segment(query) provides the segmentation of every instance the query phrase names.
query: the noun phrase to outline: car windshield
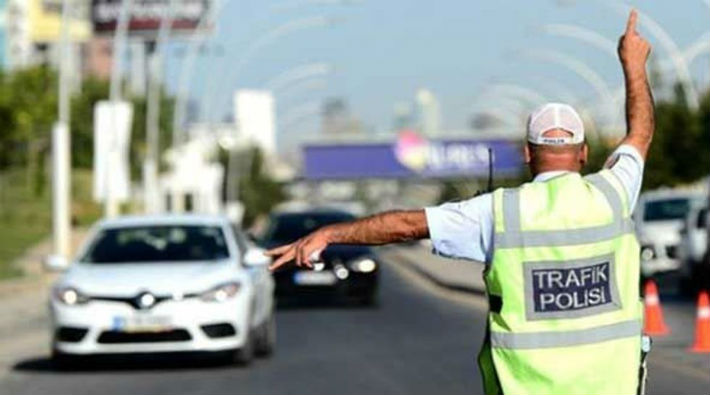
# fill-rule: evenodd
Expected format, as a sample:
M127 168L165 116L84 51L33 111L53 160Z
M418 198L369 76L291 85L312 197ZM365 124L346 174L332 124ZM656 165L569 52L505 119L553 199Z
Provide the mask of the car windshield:
M684 219L688 212L690 204L689 199L685 198L672 198L674 199L655 200L649 201L645 203L644 216L643 220L649 222L654 221L675 220Z
M280 214L273 217L263 239L269 244L283 244L292 242L323 226L340 222L353 220L355 218L352 214L338 212L316 213L311 212L309 213L296 213Z
M145 226L127 227L106 229L99 232L81 260L83 262L97 264L130 263L205 261L221 260L229 257L229 253L221 227L214 226L186 225L169 225L165 226Z

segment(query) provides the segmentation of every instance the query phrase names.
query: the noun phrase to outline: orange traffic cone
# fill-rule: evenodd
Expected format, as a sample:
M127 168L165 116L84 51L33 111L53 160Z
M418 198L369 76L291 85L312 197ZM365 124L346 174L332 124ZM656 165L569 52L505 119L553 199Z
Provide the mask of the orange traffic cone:
M661 336L669 334L670 330L665 323L664 320L657 287L653 280L648 280L645 285L644 292L645 318L644 333L651 336Z
M695 340L693 345L688 351L699 353L710 353L710 298L707 291L704 291L700 293L698 300L697 317Z

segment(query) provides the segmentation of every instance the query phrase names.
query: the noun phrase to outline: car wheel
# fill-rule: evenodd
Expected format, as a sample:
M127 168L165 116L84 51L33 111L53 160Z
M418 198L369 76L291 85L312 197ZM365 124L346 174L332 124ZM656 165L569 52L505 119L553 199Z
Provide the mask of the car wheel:
M254 339L254 334L251 330L247 335L244 345L240 348L233 351L232 359L234 364L242 366L246 366L250 364L254 357L255 348Z
M256 348L256 352L258 356L268 356L274 353L276 342L276 322L274 313L272 311L269 317L260 327Z

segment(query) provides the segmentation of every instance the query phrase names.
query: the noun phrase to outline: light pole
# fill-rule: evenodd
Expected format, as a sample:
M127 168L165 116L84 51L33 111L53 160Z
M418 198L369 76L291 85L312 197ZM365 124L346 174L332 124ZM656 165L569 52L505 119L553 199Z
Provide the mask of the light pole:
M53 233L54 255L59 259L68 259L70 252L70 217L71 213L70 200L70 163L71 159L70 144L70 94L69 77L72 53L70 46L69 27L72 8L72 0L63 0L61 15L61 40L60 47L58 103L58 120L53 127L52 134L52 187Z
M211 83L208 83L206 91L201 102L200 109L207 109L207 122L216 122L216 115L224 100L229 99L229 95L225 95L225 90L229 90L236 85L244 68L261 49L281 38L288 35L305 29L331 26L338 21L337 19L325 16L317 16L313 17L307 17L290 21L277 26L267 31L255 40L242 52L239 61L235 64L230 61L223 61L222 65L223 70L218 73L210 73ZM219 89L216 86L217 77L227 75L231 76L226 83L220 84ZM229 65L231 72L227 74L226 69Z
M591 86L597 94L601 103L605 105L605 112L607 116L607 122L613 125L621 125L621 120L619 114L614 105L614 98L608 86L605 81L599 74L586 64L579 60L560 52L549 50L528 50L521 52L523 56L541 61L555 63L560 65L568 69L576 74Z
M229 0L214 0L212 10L201 18L196 29L192 34L189 40L189 45L185 60L182 65L178 82L178 87L174 106L172 128L172 147L175 148L182 142L182 135L180 129L184 126L186 119L187 105L189 90L189 85L199 50L202 44L204 44L206 36L203 31L211 23L215 22L221 9Z
M106 189L104 198L105 200L105 216L109 218L119 215L119 206L114 189L114 184L111 180L110 169L115 168L119 165L118 154L117 133L118 135L118 105L122 97L121 90L123 58L128 31L129 23L131 17L130 13L133 4L133 0L122 0L117 24L113 39L112 66L110 85L110 92L111 112L113 119L112 126L110 131L98 131L110 133L108 153L106 169L104 172L106 179L104 184Z
M297 66L283 72L268 80L264 85L265 89L273 91L278 91L294 83L303 79L326 75L330 74L334 71L334 67L328 63L320 62L313 63Z
M145 211L149 213L157 212L159 204L158 174L159 152L159 129L163 58L164 46L169 37L170 31L173 21L173 10L178 0L168 0L162 16L156 41L154 45L149 45L149 85L148 89L146 125L147 141L147 152L144 164L143 182Z

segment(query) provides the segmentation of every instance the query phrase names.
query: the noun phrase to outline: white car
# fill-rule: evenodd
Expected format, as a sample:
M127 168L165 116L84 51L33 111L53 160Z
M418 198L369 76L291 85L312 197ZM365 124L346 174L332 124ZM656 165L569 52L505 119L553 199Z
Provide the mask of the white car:
M639 241L641 245L641 270L643 275L648 277L660 273L676 271L682 267L679 257L680 232L683 227L686 216L691 209L702 202L702 195L694 191L664 190L658 190L642 194L634 216L637 227Z
M703 281L707 281L708 269L707 264L708 229L709 215L707 206L691 209L686 218L684 227L681 233L681 241L679 251L679 258L683 263L681 270L681 280L686 291L694 292L699 288L704 288L710 286L710 284L703 284Z
M172 352L179 351L205 351L228 355L237 363L248 364L254 355L268 355L273 351L275 340L274 300L274 282L268 269L269 259L246 239L241 230L231 225L227 217L190 215L180 216L166 216L127 217L103 221L96 225L89 239L75 261L52 287L50 307L53 330L52 342L53 356L59 363L76 361L79 357L94 354Z

